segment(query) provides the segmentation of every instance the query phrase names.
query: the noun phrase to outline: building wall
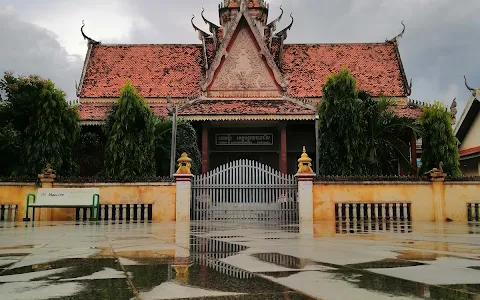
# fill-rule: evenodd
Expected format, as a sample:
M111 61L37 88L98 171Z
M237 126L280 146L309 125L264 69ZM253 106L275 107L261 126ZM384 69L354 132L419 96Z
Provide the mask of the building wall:
M480 146L480 114L478 114L475 119L469 131L465 137L465 138L460 146L460 150L467 149Z
M467 160L469 161L460 161L460 167L461 171L464 176L478 176L480 171L480 165L479 167L480 161L480 157L476 157L478 158L474 158Z
M335 219L335 203L378 203L407 202L411 203L411 219L414 221L445 221L448 219L455 221L467 222L467 203L480 203L480 182L433 182L360 182L356 183L352 182L341 183L329 182L315 182L313 189L313 215L314 221L331 221Z
M94 183L70 184L54 183L53 188L72 188L76 187L93 188L100 188L100 204L153 204L153 212L152 217L153 221L175 221L176 215L176 188L175 183ZM19 183L2 183L0 186L0 204L14 204L19 206L16 220L20 222L25 215L26 198L29 193L36 194L37 189L33 184ZM35 220L42 221L48 220L55 221L71 221L75 219L75 209L63 208L54 209L42 208L36 210Z
M18 211L16 215L16 221L21 221L25 214L26 198L28 194L35 194L37 189L34 183L22 183L0 183L0 204L17 205L18 207Z

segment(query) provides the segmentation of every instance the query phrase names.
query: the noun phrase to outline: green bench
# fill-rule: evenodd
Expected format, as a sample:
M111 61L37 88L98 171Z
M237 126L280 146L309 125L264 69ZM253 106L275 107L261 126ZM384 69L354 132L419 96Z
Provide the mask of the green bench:
M35 213L35 208L91 208L91 220L94 220L96 215L98 218L100 201L99 190L98 188L39 188L36 194L28 194L26 201L26 214L23 221L30 221L29 214L29 209L33 208L32 217L34 221Z

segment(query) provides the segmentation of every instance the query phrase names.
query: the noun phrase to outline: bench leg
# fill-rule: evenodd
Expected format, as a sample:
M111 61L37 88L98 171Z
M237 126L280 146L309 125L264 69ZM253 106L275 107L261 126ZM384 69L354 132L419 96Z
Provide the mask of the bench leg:
M32 220L28 217L28 213L29 207L27 204L26 210L26 214L24 219L23 217L23 221L28 222Z

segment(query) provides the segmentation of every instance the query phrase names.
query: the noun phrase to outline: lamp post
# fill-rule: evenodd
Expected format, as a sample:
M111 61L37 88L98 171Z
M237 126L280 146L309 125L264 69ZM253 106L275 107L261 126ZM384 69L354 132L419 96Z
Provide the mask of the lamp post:
M173 108L167 108L170 116L172 116L173 121L172 122L172 133L171 142L172 140L171 147L170 168L170 175L172 178L175 171L176 142L177 130L177 105L172 101L170 97L167 97L167 102L169 106L173 104Z
M317 113L315 116L315 135L316 139L315 146L315 171L317 176L319 176L319 116Z

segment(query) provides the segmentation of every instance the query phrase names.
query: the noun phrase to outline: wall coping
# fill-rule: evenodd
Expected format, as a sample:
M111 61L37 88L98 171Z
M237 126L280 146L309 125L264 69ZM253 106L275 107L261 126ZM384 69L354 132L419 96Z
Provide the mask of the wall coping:
M427 181L314 181L314 185L431 185L431 182Z
M34 182L0 182L0 186L34 186L37 184Z
M445 181L444 184L447 185L480 185L480 181Z
M174 186L177 184L174 182L141 182L123 183L117 182L101 183L103 182L90 183L86 182L82 183L68 183L54 182L52 187L70 187L74 186L79 187L87 187L116 186Z

